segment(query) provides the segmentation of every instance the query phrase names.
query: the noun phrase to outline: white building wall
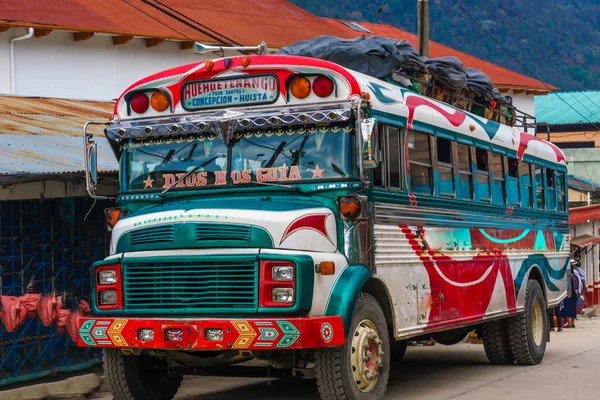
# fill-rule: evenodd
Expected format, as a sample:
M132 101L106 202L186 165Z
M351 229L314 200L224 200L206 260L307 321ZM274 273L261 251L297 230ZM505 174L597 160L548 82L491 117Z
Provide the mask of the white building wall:
M180 50L180 42L166 41L156 47L146 47L145 39L135 38L123 45L113 45L111 35L96 34L90 40L74 42L72 32L52 31L48 36L15 42L15 95L104 100L116 99L129 85L140 79L156 72L177 66L219 56L212 53L201 55L194 54L193 50ZM0 34L0 94L10 94L9 49L10 38L28 33L26 28L14 28Z

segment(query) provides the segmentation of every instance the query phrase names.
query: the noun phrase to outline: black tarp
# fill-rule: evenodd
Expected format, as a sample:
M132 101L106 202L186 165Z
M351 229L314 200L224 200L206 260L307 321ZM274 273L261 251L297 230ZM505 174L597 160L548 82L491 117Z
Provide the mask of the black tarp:
M467 88L473 92L480 98L482 98L487 102L493 99L493 93L494 87L492 82L490 78L485 74L478 69L470 68L465 68L467 75Z
M443 85L450 89L459 90L466 88L467 84L467 74L463 65L456 57L448 57L430 58L432 59L424 58L423 57L426 68L436 80L440 81Z
M343 39L331 36L321 36L314 38L294 43L279 50L276 54L303 56L327 60L338 64L350 69L378 78L384 78L388 76L394 71L400 68L419 70L424 69L424 64L414 47L408 41L391 39L378 36L362 37L351 39Z

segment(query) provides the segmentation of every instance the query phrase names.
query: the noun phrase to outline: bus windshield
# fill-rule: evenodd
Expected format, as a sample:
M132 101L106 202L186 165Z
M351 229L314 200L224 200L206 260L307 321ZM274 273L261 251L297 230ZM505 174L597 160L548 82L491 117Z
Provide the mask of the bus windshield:
M126 166L126 180L124 189L129 191L171 188L186 172L193 171L172 189L181 188L232 185L242 185L256 183L299 183L318 180L331 180L348 178L353 175L352 162L352 144L354 133L352 127L325 126L308 128L298 127L272 130L237 132L228 147L213 134L194 134L180 137L133 139L123 145L123 155Z

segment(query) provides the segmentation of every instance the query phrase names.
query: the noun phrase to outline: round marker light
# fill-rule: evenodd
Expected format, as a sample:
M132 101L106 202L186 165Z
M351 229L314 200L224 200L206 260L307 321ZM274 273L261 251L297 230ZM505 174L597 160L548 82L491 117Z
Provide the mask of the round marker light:
M132 96L132 97L130 101L130 106L132 110L136 113L140 114L145 113L148 109L150 102L146 94L142 93L137 93Z
M332 80L324 75L319 75L313 82L312 89L316 96L323 98L330 96L332 93L334 88L334 84Z
M340 198L339 203L339 209L341 214L346 218L351 220L355 219L360 216L361 212L361 205L359 200L355 197L351 196Z
M166 111L169 106L169 100L168 96L164 93L160 91L156 90L158 91L154 91L150 99L150 103L153 109L159 112Z
M296 76L292 81L290 85L290 90L293 96L299 99L303 99L309 96L311 92L311 85L310 81L306 78L302 76Z

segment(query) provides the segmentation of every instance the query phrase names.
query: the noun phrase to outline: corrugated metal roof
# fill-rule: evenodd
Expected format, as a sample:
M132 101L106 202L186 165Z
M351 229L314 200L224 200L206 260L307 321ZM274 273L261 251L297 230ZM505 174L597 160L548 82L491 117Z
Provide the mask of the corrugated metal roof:
M0 135L0 175L47 174L81 174L84 170L83 141L82 137L62 137L39 135L9 135ZM118 171L118 164L105 137L97 137L98 147L98 172L103 173L114 172Z
M163 0L159 2L144 2L136 0L126 2L121 0L54 0L50 2L43 0L2 0L0 11L0 23L24 25L42 28L76 31L86 31L171 39L187 41L218 42L212 35L230 43L234 41L246 45L257 45L264 40L272 47L281 47L294 42L320 35L344 36L343 30L326 23L316 16L286 1L278 0L207 0L203 1L185 0ZM194 30L190 25L199 28Z
M114 102L91 101L49 98L10 96L0 96L0 134L30 134L82 136L82 128L84 123L91 120L100 122L107 121L113 113ZM103 127L92 127L92 133L101 134Z
M515 89L533 89L543 91L557 90L555 86L547 85L540 81L507 69L489 62L432 41L430 41L430 57L454 56L461 60L466 67L479 69L489 76L495 86ZM371 27L371 23L363 22L362 26L367 27L376 35L402 40L406 40L418 49L418 36L411 33L387 24L375 24ZM358 37L365 34L351 28L346 25L347 21L324 18L330 23L340 27L346 31L347 37Z
M81 174L84 170L82 129L86 121L107 122L112 113L114 102L109 102L11 96L0 96L0 175L45 174L61 174L74 173ZM107 140L104 135L102 126L91 126L90 131L98 142L98 172L114 172L118 170L118 165Z
M587 91L557 92L544 96L535 96L535 114L538 122L545 122L551 125L564 124L587 124L591 123L600 124L600 91Z

